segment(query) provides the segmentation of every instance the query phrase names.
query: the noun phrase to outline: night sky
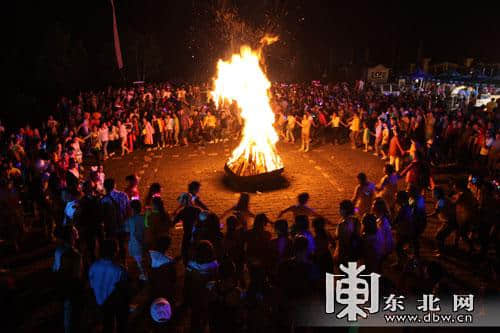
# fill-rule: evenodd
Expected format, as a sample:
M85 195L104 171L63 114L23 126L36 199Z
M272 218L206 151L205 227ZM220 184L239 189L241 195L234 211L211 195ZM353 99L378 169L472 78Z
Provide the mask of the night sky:
M4 36L2 58L4 78L13 83L13 94L51 95L102 86L122 80L133 81L145 73L148 80L205 80L213 74L216 59L223 56L228 47L218 34L210 9L223 5L235 7L242 21L257 27L264 24L265 13L274 13L268 9L280 10L279 27L280 42L268 49L271 78L280 79L283 72L287 72L291 59L298 59L299 65L292 70L297 74L290 79L309 79L322 73L325 67L351 63L358 64L384 63L394 68L401 68L406 64L416 61L420 48L422 57L430 57L435 61L445 60L462 63L464 58L471 57L487 62L500 62L500 27L499 12L492 2L425 1L349 1L217 0L203 1L115 0L125 68L124 77L117 70L113 51L111 6L109 0L91 1L13 1L5 5L6 20L2 21Z

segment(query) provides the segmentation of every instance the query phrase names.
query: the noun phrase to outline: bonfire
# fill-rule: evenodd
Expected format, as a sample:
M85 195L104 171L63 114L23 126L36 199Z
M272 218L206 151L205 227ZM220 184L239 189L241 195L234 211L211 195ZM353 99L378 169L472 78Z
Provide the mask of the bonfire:
M243 120L243 127L241 141L237 147L233 150L231 156L225 166L235 175L243 177L252 176L283 170L283 163L276 149L276 143L279 138L274 127L275 117L270 105L269 91L271 84L264 72L261 62L262 47L254 51L249 45L245 45L240 48L240 52L234 55L227 61L219 60L217 66L217 75L214 81L214 87L211 93L217 106L225 101L236 102ZM265 38L262 45L266 45L278 38Z

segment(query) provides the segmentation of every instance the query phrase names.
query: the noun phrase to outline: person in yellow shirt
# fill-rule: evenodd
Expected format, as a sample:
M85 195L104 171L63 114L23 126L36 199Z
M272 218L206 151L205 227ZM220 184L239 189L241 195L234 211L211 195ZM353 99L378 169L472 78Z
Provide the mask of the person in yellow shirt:
M210 143L214 143L214 137L217 121L216 117L209 111L208 110L207 114L204 119L202 125L203 129L208 136L209 142Z
M489 113L492 113L495 108L497 107L497 103L494 98L491 98L490 103L489 101L486 105L486 108Z
M293 143L295 142L295 138L293 133L295 129L296 121L296 119L294 115L293 114L289 114L287 117L286 134L286 142L290 142Z
M158 118L153 115L153 127L155 130L155 143L156 147L161 148L165 146L164 137L164 126L162 117L158 117Z
M354 114L351 120L350 124L350 128L351 134L350 132L351 145L354 150L357 146L357 144L360 132L360 118L357 112L354 112Z
M21 171L21 170L14 166L14 165L11 160L9 163L9 167L7 170L7 178L10 179L16 179L22 176Z
M341 121L341 117L339 116L337 112L333 112L330 122L325 126L327 126L331 125L332 133L332 144L334 145L339 143L342 135L340 126L341 124L345 126L345 124Z

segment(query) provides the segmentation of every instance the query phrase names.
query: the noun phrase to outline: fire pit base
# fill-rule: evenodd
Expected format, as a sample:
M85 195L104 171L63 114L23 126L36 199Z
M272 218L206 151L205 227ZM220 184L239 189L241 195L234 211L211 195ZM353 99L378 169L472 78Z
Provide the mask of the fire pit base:
M258 191L265 191L274 190L286 187L289 185L287 179L282 174L285 168L274 170L270 172L249 176L241 176L234 174L227 164L224 166L225 176L224 180L225 184L237 191L253 192Z

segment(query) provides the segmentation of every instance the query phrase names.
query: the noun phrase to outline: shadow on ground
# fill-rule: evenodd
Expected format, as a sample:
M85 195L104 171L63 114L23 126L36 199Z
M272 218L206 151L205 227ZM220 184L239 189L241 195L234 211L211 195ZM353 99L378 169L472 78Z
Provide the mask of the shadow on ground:
M279 190L287 188L290 186L290 182L286 176L282 175L276 175L272 177L261 178L247 179L238 179L230 175L225 174L220 178L220 182L227 188L235 192L247 192L251 193L262 192L270 192Z

